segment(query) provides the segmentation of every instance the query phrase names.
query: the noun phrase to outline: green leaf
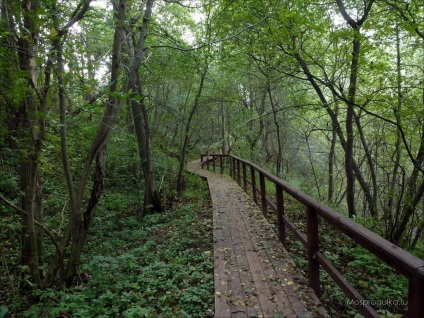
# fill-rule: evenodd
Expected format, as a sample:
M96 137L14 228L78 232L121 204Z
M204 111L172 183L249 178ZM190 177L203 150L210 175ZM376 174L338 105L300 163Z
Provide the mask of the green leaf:
M139 94L138 94L134 96L133 99L133 100L137 102L141 100L142 100L142 96Z
M4 318L9 311L8 307L7 307L3 305L1 305L0 308L0 318Z

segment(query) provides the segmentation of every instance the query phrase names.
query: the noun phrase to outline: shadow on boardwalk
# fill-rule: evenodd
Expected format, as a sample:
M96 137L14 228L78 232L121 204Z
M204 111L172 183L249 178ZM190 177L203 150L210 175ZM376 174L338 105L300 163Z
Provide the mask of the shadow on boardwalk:
M189 163L188 170L207 178L211 195L213 210L214 260L215 308L215 318L232 317L321 317L326 315L325 309L321 306L314 292L306 286L306 281L294 264L271 227L251 198L229 177L201 169L199 160Z

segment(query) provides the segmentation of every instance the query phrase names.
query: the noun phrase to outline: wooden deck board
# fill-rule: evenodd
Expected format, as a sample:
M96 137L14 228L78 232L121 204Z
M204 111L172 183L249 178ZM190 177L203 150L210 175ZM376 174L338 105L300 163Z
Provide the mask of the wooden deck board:
M232 317L247 317L246 307L244 303L244 293L241 287L241 283L235 250L234 248L235 244L233 240L233 235L231 227L232 223L229 215L222 213L220 214L221 224L222 230L226 239L224 245L226 249L225 260L227 279L228 290L226 296L227 300L230 304Z
M290 295L287 292L284 287L285 282L282 276L278 271L283 272L279 266L275 267L270 254L267 249L269 248L265 238L257 222L252 222L251 216L243 219L244 222L249 224L248 226L255 230L255 233L252 229L252 243L259 251L258 255L262 262L263 270L269 281L270 289L275 299L280 300L277 304L278 308L277 313L283 313L285 317L290 317L299 316L293 309L291 305ZM282 259L281 263L285 263ZM284 256L286 254L280 253Z
M213 225L214 247L214 275L215 297L215 317L231 317L231 309L229 304L226 299L226 295L228 291L227 281L227 277L225 259L225 246L226 238L223 234L221 222L219 217L216 217L216 214L219 213L219 209L215 206L213 208Z
M311 289L306 286L306 282L296 269L293 262L280 242L268 221L264 218L255 204L231 178L201 169L198 161L189 164L189 171L195 172L208 179L209 186L213 208L214 256L215 261L214 272L215 294L215 318L236 317L319 317L325 315L325 311Z
M244 303L246 307L247 314L251 314L256 313L262 311L259 300L257 296L257 290L255 289L254 280L251 273L248 261L246 254L245 248L241 239L239 229L236 222L235 224L233 221L231 230L233 234L234 251L236 258L237 264L237 268L240 278L240 288L244 296Z

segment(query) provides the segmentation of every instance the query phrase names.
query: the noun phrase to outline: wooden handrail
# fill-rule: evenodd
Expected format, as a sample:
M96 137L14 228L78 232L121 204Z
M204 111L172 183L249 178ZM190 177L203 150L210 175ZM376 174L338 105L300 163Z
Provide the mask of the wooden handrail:
M232 155L218 154L201 154L202 164L205 156L214 162L218 156L221 162L224 157L230 158L230 174L247 193L250 184L254 200L258 204L257 195L259 195L261 208L264 215L267 216L268 206L277 213L279 239L285 244L285 228L289 229L307 248L308 260L309 284L319 296L320 292L319 266L325 270L345 293L350 299L359 300L357 308L365 317L379 317L378 313L371 307L362 305L364 299L343 277L319 249L318 234L318 217L320 217L339 231L347 235L363 247L378 257L400 273L409 279L408 304L408 317L424 317L424 261L416 257L359 224L337 212L260 167L248 161ZM307 232L306 236L297 229L284 214L283 193L287 193L306 207L307 219ZM265 178L275 185L276 202L272 202L267 195L265 187ZM259 188L257 187L255 173L259 173ZM247 180L246 170L250 169L250 180ZM221 174L223 168L221 163Z

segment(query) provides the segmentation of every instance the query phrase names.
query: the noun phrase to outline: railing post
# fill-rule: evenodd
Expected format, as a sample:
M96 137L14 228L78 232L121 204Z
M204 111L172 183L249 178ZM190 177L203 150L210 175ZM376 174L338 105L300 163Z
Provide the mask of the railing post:
M285 225L283 218L284 212L284 203L283 190L281 185L280 184L276 184L276 193L277 217L277 221L279 237L280 241L282 242L284 246L286 246L286 242Z
M253 199L256 204L258 203L257 200L256 186L255 171L253 167L254 166L250 166L251 179L252 187L252 193Z
M222 175L224 170L223 165L223 156L221 156L223 155L219 156L220 160L220 172Z
M266 192L265 179L263 173L259 172L260 185L261 197L261 201L262 211L264 215L265 216L267 217L268 215L267 211Z
M247 192L247 182L246 169L246 165L243 161L242 165L243 181L244 191Z
M206 155L207 155L207 161L206 159L207 166L207 170L209 170L209 159L210 161L209 153L209 149Z
M205 155L201 154L201 167L203 170L204 166L204 156Z
M417 275L414 277L410 277L409 280L408 306L408 311L406 317L424 317L424 304L423 300L424 296L424 280ZM417 271L424 272L423 267Z
M318 215L314 208L307 206L307 245L308 267L309 285L315 292L318 297L320 296L320 287L319 266L319 262L316 256L319 246L318 225Z
M237 181L239 185L240 187L241 185L241 179L240 166L240 162L241 161L237 160Z
M231 163L232 165L232 177L235 181L236 179L236 169L235 158L232 157Z
M213 153L212 158L213 168L213 172L216 172L216 165L215 160L216 158Z

